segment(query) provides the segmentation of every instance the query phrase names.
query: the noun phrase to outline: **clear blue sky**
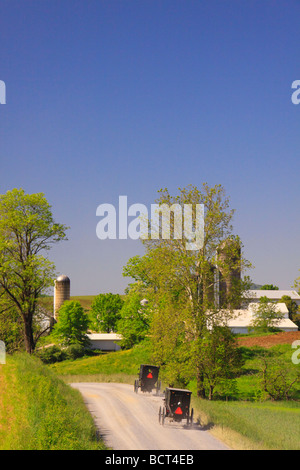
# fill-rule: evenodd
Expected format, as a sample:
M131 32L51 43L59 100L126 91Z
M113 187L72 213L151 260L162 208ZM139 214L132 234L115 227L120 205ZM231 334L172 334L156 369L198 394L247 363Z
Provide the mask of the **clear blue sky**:
M129 204L142 203L150 207L161 187L167 187L171 193L188 184L199 186L204 182L223 185L235 210L234 231L241 237L245 247L245 255L256 267L250 274L256 283L272 283L289 290L300 269L300 181L300 107L291 103L291 83L300 78L300 1L206 0L0 0L0 79L6 82L7 104L0 106L1 193L18 186L29 192L43 192L52 206L55 220L70 226L67 241L52 249L49 256L56 264L58 272L70 275L72 295L123 291L129 281L122 277L122 267L132 255L144 253L140 241L122 240L99 241L96 236L96 207L103 203L117 204L119 195L127 195Z

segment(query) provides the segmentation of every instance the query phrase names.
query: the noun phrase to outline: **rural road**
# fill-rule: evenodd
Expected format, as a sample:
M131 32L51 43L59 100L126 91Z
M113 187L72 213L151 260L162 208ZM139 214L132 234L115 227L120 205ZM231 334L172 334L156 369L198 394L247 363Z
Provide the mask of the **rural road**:
M200 425L194 424L192 428L186 427L186 421L179 423L166 421L164 427L158 423L158 414L159 408L163 403L163 396L157 396L153 394L140 392L134 393L133 386L125 384L107 383L74 383L70 386L79 390L83 396L85 404L91 413L106 445L114 450L229 450L227 446L212 436L209 432L202 430Z

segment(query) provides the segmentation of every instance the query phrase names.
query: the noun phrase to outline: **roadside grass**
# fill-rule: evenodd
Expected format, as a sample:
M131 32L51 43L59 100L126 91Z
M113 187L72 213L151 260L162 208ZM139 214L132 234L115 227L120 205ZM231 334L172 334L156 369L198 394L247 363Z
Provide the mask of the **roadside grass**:
M79 392L68 386L61 380L47 367L38 360L25 353L7 357L7 363L1 366L0 373L1 392L0 411L1 420L0 433L0 450L104 450L105 446L102 441L98 439L95 425L91 416L86 408Z
M270 401L259 403L231 401L233 402L217 401L210 401L201 399L194 397L193 402L195 409L199 414L201 423L211 429L212 433L231 446L236 449L253 449L258 450L262 449L277 450L300 450L300 403L287 401L281 402L270 402Z
M26 419L27 407L26 397L21 392L18 386L16 376L16 365L10 360L9 356L6 356L6 365L0 365L0 450L10 450L26 448L27 440L30 430L28 420Z

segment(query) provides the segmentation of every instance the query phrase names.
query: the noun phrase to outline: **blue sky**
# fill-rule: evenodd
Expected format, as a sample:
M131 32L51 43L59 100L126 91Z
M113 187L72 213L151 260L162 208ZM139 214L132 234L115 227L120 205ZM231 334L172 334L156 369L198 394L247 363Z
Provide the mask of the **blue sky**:
M299 29L300 1L182 0L0 0L0 79L6 83L6 105L0 105L1 193L18 186L29 192L43 192L51 205L56 220L70 226L67 241L52 249L49 256L56 264L57 272L70 275L72 295L123 292L129 280L122 277L122 267L132 255L144 253L140 242L129 240L99 240L96 236L96 207L103 203L118 204L118 195L127 195L129 204L142 203L148 206L155 201L159 189L166 186L172 194L185 185L223 184L235 212L234 231L242 238L246 256L255 267L250 274L256 283L270 283L289 289L300 270L299 160L300 142L300 107L291 103L292 81L300 79Z

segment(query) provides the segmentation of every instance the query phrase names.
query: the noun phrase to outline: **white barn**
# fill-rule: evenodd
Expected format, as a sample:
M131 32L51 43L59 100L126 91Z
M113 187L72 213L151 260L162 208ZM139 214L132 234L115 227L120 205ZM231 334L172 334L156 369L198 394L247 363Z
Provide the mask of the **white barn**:
M91 347L91 349L97 349L103 351L117 351L121 349L120 342L122 340L122 336L118 334L114 333L92 333L87 335L90 341Z
M299 307L300 303L300 295L294 290L248 290L245 294L245 299L250 302L254 302L259 300L262 297L266 297L272 301L278 302L284 296L289 296L292 300L296 302Z
M249 332L248 330L251 326L252 321L256 314L256 309L259 304L257 303L250 303L247 308L236 310L234 310L234 314L233 318L227 321L227 325L234 333L239 334L245 334ZM288 310L285 303L277 303L276 306L277 311L283 313L283 318L274 324L275 327L287 332L292 331L298 331L297 325L290 320L288 316Z

